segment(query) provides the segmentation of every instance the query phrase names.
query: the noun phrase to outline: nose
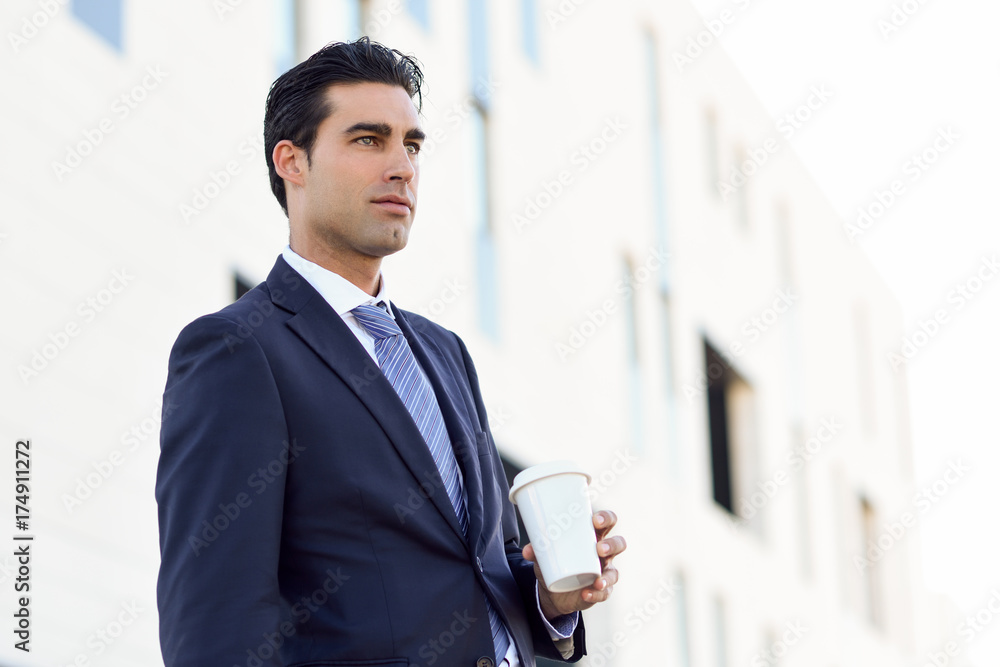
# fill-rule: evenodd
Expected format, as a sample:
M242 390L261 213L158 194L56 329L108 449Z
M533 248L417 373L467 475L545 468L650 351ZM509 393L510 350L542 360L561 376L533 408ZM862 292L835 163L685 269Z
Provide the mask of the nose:
M416 167L415 163L416 155L410 152L405 145L400 144L388 153L388 163L386 171L386 181L401 180L406 183L410 183L416 175Z

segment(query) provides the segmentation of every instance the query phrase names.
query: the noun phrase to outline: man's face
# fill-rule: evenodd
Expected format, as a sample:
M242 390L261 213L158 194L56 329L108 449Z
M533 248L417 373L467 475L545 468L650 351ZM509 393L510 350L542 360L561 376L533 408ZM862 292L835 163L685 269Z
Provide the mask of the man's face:
M416 108L405 90L397 86L367 83L332 85L325 94L334 111L320 124L300 195L303 216L298 221L307 244L313 249L348 263L358 259L382 258L405 247L416 210L419 169L418 155L423 139Z

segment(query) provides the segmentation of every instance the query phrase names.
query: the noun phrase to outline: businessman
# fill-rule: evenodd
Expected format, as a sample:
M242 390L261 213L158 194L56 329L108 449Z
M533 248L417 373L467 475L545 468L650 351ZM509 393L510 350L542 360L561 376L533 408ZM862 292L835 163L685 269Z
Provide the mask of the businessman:
M593 515L603 573L590 588L559 595L546 590L530 544L522 549L501 463L491 435L475 369L464 344L455 334L392 303L380 271L382 258L406 247L418 200L422 71L411 57L364 39L329 45L276 80L266 102L264 137L272 190L289 219L290 240L266 280L237 302L190 324L181 332L170 355L156 488L162 558L157 591L162 652L166 666L444 665L469 667L534 666L536 656L573 662L586 653L582 610L607 599L619 577L612 560L626 548L624 538L609 534L617 519L611 511Z

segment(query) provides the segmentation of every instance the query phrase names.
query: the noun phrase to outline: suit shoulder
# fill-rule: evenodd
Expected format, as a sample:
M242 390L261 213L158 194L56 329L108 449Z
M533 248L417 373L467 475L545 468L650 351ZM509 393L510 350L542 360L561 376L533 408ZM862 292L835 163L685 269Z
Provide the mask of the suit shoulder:
M282 319L274 316L280 309L273 304L265 284L261 283L238 300L216 311L198 317L183 327L176 338L173 348L173 354L178 354L195 349L201 350L216 345L223 347L230 353L247 341L254 340L260 345L260 335L269 325Z
M259 321L261 317L268 319L275 309L266 283L260 283L237 300L225 306L214 312L201 315L186 325L183 329L216 328L226 328L238 326L246 326L251 318L255 321Z

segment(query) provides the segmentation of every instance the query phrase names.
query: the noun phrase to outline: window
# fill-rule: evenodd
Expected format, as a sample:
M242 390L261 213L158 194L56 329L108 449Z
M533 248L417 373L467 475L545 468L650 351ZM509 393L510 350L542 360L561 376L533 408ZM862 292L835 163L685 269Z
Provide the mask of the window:
M368 0L347 0L344 12L344 24L348 27L347 40L352 41L366 34L376 39L387 21L384 17L370 17Z
M705 124L705 145L708 185L712 193L717 197L721 197L718 185L721 179L720 175L719 160L719 149L717 120L714 112L710 110L705 112L704 122Z
M880 558L873 558L868 561L867 567L859 568L863 581L863 597L865 614L870 623L876 628L882 629L883 623L881 608L880 584L881 562ZM862 542L866 558L871 545L878 546L879 537L874 508L866 497L860 497L860 510L862 530Z
M725 607L721 598L717 597L713 600L712 610L713 612L713 629L715 648L714 654L716 667L727 667L728 660L727 647L727 634L725 614Z
M661 95L660 78L657 55L658 51L654 35L648 32L644 35L644 46L646 66L649 122L650 169L652 202L654 214L654 228L660 252L668 253L667 200L664 159L665 151L663 140L660 99ZM658 272L658 285L664 293L669 287L667 266L662 266Z
M487 7L486 0L469 0L468 4L469 16L470 75L471 80L470 84L476 96L481 97L476 91L478 81L488 81L489 67L488 56L489 52ZM488 99L482 99L483 104L488 104Z
M489 184L487 115L482 107L476 103L470 116L473 134L472 148L474 225L476 268L476 282L479 293L477 306L479 324L482 331L496 342L500 338L498 292L495 242L490 213L490 199Z
M624 305L626 329L626 352L628 379L628 408L632 448L637 454L643 450L643 400L639 342L639 328L634 286L624 295ZM630 258L626 257L622 260L626 279L635 276L635 267Z
M742 229L749 229L749 197L748 193L750 177L745 177L740 186L736 188L736 192L732 193L735 197L735 202L737 218L739 224ZM745 154L741 148L737 148L734 157L734 162L737 170L742 169L741 160L743 160Z
M733 515L738 514L749 521L758 515L763 503L754 502L755 498L748 493L751 480L755 479L755 459L752 390L750 386L708 342L704 340L705 374L708 379L707 397L713 493L713 500Z
M521 0L522 28L522 43L525 54L532 63L538 65L540 61L539 48L538 23L538 13L537 0Z
M810 579L813 574L812 523L810 519L811 505L807 480L808 468L803 468L792 473L793 479L793 489L796 496L795 509L798 539L798 549L800 573L804 579ZM796 425L793 430L793 442L796 447L804 446L807 437L801 425Z
M670 293L664 289L659 292L660 302L660 317L663 363L662 369L664 393L667 405L663 415L667 421L668 455L668 463L675 481L680 481L682 466L681 462L682 450L678 435L677 422L677 411L675 407L675 389L673 372L674 364L672 337L672 306ZM660 270L666 271L665 267Z
M106 41L117 51L121 52L123 48L123 0L72 0L72 14L81 22L86 25Z
M299 12L297 0L276 0L275 7L275 65L279 75L287 71L299 62L298 54L299 32L298 28Z
M675 598L676 606L678 664L681 667L690 667L691 663L690 640L690 633L688 620L689 614L687 596L687 585L683 573L678 573L676 580L677 585Z
M430 19L429 0L407 0L407 7L410 13L419 25L426 30L430 30Z
M867 433L872 434L876 431L876 415L873 371L874 359L872 352L871 334L868 309L864 303L858 303L855 308L854 315L854 323L856 347L856 358L858 381L859 410L863 427Z
M490 210L489 127L490 87L479 83L489 81L487 6L485 0L469 0L469 39L470 85L473 103L470 118L473 135L472 147L473 191L473 224L476 262L476 282L478 291L477 310L480 329L496 342L500 338L496 245Z

